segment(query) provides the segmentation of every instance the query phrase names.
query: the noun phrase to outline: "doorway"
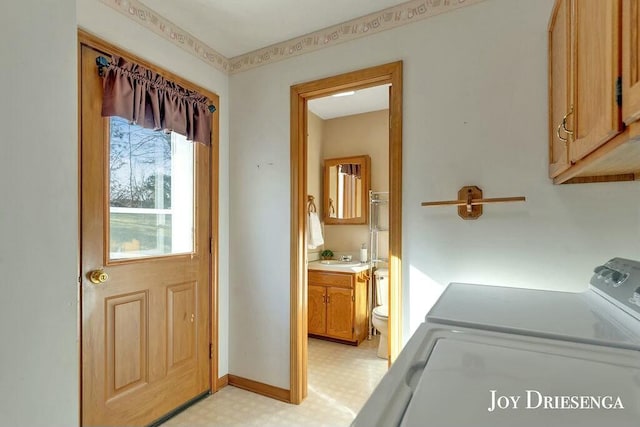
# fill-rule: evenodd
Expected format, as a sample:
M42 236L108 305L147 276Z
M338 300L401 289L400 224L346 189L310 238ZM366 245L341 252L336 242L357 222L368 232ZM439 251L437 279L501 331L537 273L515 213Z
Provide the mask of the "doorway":
M290 386L292 403L299 403L307 396L307 363L308 359L307 336L308 297L307 288L306 250L307 178L307 129L308 101L347 91L369 88L374 86L389 85L389 267L389 362L393 361L401 349L402 335L401 296L401 237L402 123L402 62L399 61L310 82L299 84L291 87L291 204L292 208L291 217L291 335Z
M210 145L192 142L177 133L149 130L118 117L102 117L102 80L98 75L97 59L108 60L115 55L141 65L189 89L201 93L218 106L217 96L83 32L79 32L80 88L80 162L81 308L80 312L81 360L81 424L86 425L147 425L217 389L217 355L211 350L217 347L217 245L212 237L217 234L217 173L218 165L217 114L212 115L212 141Z

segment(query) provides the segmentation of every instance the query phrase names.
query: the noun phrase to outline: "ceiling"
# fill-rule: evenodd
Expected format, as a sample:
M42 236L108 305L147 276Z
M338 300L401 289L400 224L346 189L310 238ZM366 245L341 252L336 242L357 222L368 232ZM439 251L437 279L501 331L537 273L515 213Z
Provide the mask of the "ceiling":
M406 0L326 0L320 1L300 0L141 0L145 5L190 33L227 58L233 58L246 53L316 31L337 24L407 2Z
M308 109L321 118L326 120L344 116L388 109L389 93L388 85L382 85L355 91L354 95L338 97L331 96L310 100L308 103Z

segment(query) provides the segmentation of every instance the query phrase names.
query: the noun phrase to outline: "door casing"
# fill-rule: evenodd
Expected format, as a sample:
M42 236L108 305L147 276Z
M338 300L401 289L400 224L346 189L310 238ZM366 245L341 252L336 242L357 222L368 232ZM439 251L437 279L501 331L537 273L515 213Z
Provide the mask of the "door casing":
M390 83L389 126L389 186L390 192L389 229L389 364L393 361L401 349L402 337L402 301L401 297L402 259L402 75L403 61L398 61L322 79L294 85L290 90L290 126L291 200L291 239L290 302L290 395L292 403L300 404L307 394L307 304L306 235L305 231L307 190L307 102L312 99L323 97L349 90L356 90Z

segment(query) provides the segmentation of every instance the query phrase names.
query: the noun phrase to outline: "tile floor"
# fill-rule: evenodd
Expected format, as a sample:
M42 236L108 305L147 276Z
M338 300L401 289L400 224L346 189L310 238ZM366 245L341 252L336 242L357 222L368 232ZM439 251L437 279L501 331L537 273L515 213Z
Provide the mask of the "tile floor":
M366 340L358 347L351 346L314 339L309 339L308 396L299 406L285 403L230 386L225 387L217 393L205 399L163 424L164 427L227 426L348 426L354 418L388 368L386 361L376 357L378 340L376 336L371 342Z

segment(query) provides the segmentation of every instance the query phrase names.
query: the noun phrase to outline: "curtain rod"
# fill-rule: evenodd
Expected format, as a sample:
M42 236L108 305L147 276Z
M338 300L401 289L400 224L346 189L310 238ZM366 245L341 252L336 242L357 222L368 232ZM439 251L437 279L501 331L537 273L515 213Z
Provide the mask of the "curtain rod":
M101 77L103 77L105 72L104 69L110 65L108 59L103 56L100 56L96 58L96 64L98 68L98 72ZM210 113L215 113L216 109L215 105L212 104L207 106Z

